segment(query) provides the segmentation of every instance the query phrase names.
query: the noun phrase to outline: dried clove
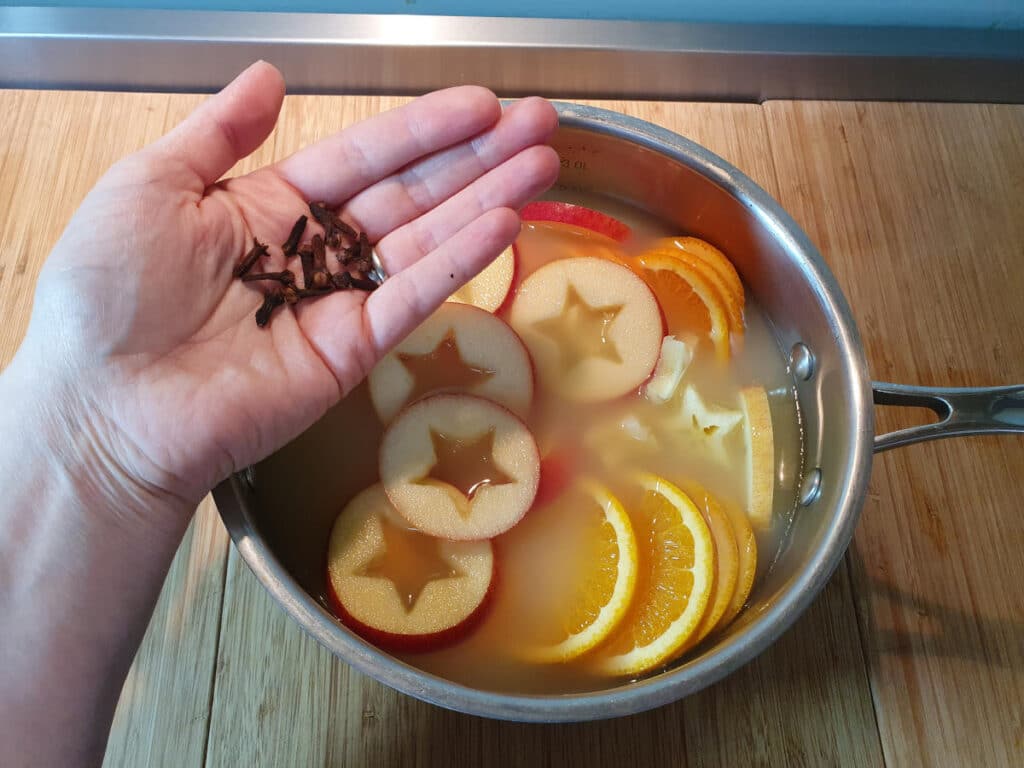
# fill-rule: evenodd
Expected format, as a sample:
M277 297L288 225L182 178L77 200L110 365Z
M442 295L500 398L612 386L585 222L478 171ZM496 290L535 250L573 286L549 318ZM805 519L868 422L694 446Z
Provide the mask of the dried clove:
M369 278L365 277L351 276L350 279L352 287L361 290L369 292L376 290L379 286L377 282Z
M307 287L311 285L313 280L314 266L314 252L310 246L305 245L298 249L298 255L300 259L303 277L303 285Z
M282 246L283 253L287 257L295 255L308 220L307 216L303 215L298 218L293 226L287 239Z
M275 281L279 282L283 285L292 285L295 281L295 275L289 270L285 270L278 272L252 273L245 274L241 278L243 282L251 282L264 280Z
M359 255L355 265L362 271L367 272L371 270L373 266L372 261L372 250L367 236L365 232L360 232L358 240L359 250Z
M336 257L339 263L346 266L359 256L359 247L358 243L356 243L340 248L336 253Z
M259 258L268 254L268 245L258 242L257 238L253 237L253 246L236 266L233 272L235 278L240 278L247 274L255 264Z
M319 234L312 237L312 269L311 274L312 278L310 283L306 283L305 287L322 288L332 285L331 276L326 267L326 253L324 240Z
M328 208L325 202L310 202L309 207L311 213L324 229L324 240L327 246L333 249L338 249L344 246L343 238L353 242L357 237L356 231L349 225L340 219L338 215Z
M311 245L313 256L313 268L315 271L326 270L326 254L324 238L318 234L312 238Z
M256 323L258 327L265 327L269 322L272 314L275 309L285 303L285 298L283 292L279 290L275 290L265 294L264 301L256 313Z

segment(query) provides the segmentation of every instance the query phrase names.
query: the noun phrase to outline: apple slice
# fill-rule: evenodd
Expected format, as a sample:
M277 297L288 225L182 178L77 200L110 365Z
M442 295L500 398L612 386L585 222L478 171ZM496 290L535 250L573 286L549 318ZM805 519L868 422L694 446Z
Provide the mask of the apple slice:
M747 512L752 524L762 530L770 528L773 520L773 497L775 478L774 440L771 413L766 391L763 387L751 386L740 390L740 399L744 422L744 438L747 463Z
M383 434L380 452L380 476L391 504L412 526L425 533L455 540L473 540L494 537L515 525L532 505L539 485L540 459L534 438L520 419L498 404L470 395L438 394L416 402L402 411Z
M439 392L468 392L494 401L524 416L531 405L533 394L533 370L527 351L518 337L506 323L488 312L471 305L446 302L374 367L369 376L369 388L374 407L383 423L388 423L403 406L428 394Z
M520 212L521 221L548 221L569 224L597 232L619 242L623 242L631 236L631 229L624 223L606 214L586 207L558 201L537 201L527 204Z
M510 309L510 324L523 340L534 360L541 383L547 388L568 399L581 402L594 402L614 398L635 389L649 377L659 357L663 331L661 314L654 296L643 280L626 267L600 258L580 257L551 262L538 270L520 286Z
M396 650L429 650L458 641L480 618L487 603L493 581L494 555L489 541L457 542L440 540L410 529L391 507L382 486L378 483L360 493L345 507L334 523L329 543L328 564L328 587L332 604L341 621L358 634L384 648Z
M504 302L512 286L515 270L515 258L512 246L509 246L489 265L449 297L449 301L472 305L491 313L496 312Z

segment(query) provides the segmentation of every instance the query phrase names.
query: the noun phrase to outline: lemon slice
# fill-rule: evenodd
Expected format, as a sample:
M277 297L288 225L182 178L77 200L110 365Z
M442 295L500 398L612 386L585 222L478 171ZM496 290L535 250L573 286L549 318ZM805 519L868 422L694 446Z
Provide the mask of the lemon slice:
M763 387L747 387L740 391L740 400L744 418L744 435L746 451L747 473L747 510L751 523L756 527L763 529L771 527L774 484L774 442L771 415L767 395Z
M555 644L535 649L528 654L539 662L560 662L577 658L602 642L625 617L635 589L637 573L637 546L630 520L619 500L602 485L587 479L580 479L577 484L575 498L584 500L588 508L582 511L586 515L595 514L586 555L580 559L587 571L579 574L572 600L566 605L563 621L564 639ZM558 513L563 510L554 509L549 512Z
M639 553L641 565L633 602L621 624L602 647L596 666L600 672L610 675L633 675L649 671L673 659L696 630L708 606L714 579L714 546L709 529L700 512L685 493L664 479L649 473L639 473L634 480L643 494L631 514L641 548Z

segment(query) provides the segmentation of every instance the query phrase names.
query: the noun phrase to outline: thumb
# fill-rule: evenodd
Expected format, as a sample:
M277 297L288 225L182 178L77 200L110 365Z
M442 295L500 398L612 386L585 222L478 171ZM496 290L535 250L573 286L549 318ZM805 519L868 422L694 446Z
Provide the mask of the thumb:
M204 188L220 179L236 162L250 154L263 143L275 126L284 96L284 81L280 72L272 65L264 61L258 61L247 68L222 90L205 101L169 133L154 144L152 149L183 164L196 175Z

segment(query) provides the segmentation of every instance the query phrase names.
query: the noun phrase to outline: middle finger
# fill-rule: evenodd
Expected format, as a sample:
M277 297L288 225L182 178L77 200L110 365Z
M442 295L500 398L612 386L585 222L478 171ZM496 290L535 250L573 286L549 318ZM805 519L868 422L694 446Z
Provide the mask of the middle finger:
M545 142L557 127L557 114L547 101L534 97L515 102L507 107L496 125L476 137L422 159L360 192L345 205L342 212L343 217L365 231L372 242L429 211L527 147Z

